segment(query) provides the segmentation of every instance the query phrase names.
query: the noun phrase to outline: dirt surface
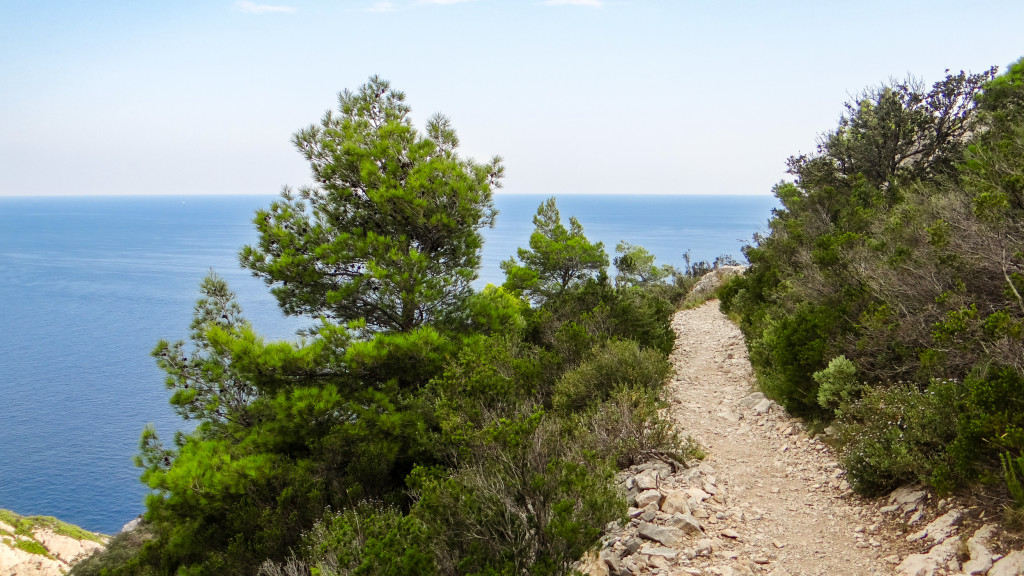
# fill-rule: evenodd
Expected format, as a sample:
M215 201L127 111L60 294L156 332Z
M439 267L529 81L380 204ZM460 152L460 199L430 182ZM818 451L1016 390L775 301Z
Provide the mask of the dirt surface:
M699 307L677 313L672 322L678 336L671 358L677 374L666 390L672 413L686 433L699 442L708 454L704 462L711 466L728 514L714 514L705 521L705 531L718 533L731 529L740 535L733 546L725 546L702 567L702 573L731 574L737 570L728 561L742 561L744 556L763 555L772 561L759 567L759 572L780 575L845 575L892 574L899 559L893 537L876 521L878 502L866 502L850 492L830 447L808 437L797 420L793 420L777 405L756 395L748 356L741 332L719 311L717 300Z

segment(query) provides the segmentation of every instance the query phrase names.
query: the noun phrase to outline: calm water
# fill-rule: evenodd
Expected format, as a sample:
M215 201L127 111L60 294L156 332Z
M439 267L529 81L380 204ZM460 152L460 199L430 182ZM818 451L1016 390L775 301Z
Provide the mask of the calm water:
M162 375L148 355L159 338L176 339L186 336L199 281L212 268L228 280L249 317L260 331L272 338L289 338L305 321L282 317L263 283L237 267L237 248L256 239L250 221L254 209L269 204L273 197L230 197L82 198L0 198L0 442L0 507L24 514L52 515L92 530L111 534L142 511L145 491L132 464L140 432L147 422L155 423L166 439L181 424L168 407ZM764 227L775 203L772 197L618 196L565 196L557 200L564 220L575 214L592 240L603 240L610 255L620 239L644 246L658 256L659 262L681 265L683 253L690 248L695 258L710 260L723 253L741 258L739 248ZM540 196L505 195L497 197L498 225L488 231L479 284L503 280L498 264L527 243Z

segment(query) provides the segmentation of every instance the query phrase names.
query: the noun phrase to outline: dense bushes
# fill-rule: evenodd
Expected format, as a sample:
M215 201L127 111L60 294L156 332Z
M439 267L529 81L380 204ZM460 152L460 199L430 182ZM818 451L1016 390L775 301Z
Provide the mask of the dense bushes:
M1000 453L1024 454L1020 416L1024 394L1024 252L1024 61L1014 64L1006 74L952 74L928 89L909 81L867 91L848 106L837 128L823 137L816 153L789 159L794 182L781 183L774 189L783 206L774 213L769 233L745 251L751 265L746 275L721 290L723 310L738 316L747 339L756 373L766 392L800 415L835 423L854 485L866 493L879 493L903 482L921 480L945 491L969 481L1001 478Z
M160 342L153 354L166 374L175 410L198 424L192 433L178 433L168 446L150 428L144 432L138 462L152 494L147 498L145 538L124 537L76 574L266 574L377 575L564 574L597 540L605 524L623 518L626 503L612 481L617 468L655 457L685 459L699 455L663 417L659 392L671 369L666 358L675 337L669 325L676 274L651 277L652 258L635 246L633 273L610 282L602 245L588 243L578 222L564 229L553 199L541 205L530 249L519 250L520 262L507 264L508 281L447 303L403 329L382 329L356 317L341 323L325 317L298 342L265 342L246 321L225 282L213 275L203 282L189 342ZM277 296L319 291L291 285ZM575 256L588 255L581 266Z
M618 389L627 387L658 390L671 372L671 366L662 353L652 349L642 349L633 341L611 341L593 349L590 358L563 374L555 383L552 398L553 407L559 412L571 414L608 399Z

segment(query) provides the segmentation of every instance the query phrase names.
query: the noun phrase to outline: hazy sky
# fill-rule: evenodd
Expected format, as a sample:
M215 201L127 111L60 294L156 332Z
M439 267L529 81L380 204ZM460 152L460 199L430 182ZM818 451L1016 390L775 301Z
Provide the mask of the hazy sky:
M337 91L358 86L377 73L407 93L417 125L437 111L451 117L467 153L481 160L500 153L505 159L507 193L766 193L783 175L787 156L813 150L816 135L834 126L844 101L864 87L910 73L932 83L947 69L979 71L1024 57L1024 1L904 2L613 0L169 1L94 1L0 0L0 195L115 194L274 194L285 184L300 185L309 181L307 166L290 144L290 135L336 105Z

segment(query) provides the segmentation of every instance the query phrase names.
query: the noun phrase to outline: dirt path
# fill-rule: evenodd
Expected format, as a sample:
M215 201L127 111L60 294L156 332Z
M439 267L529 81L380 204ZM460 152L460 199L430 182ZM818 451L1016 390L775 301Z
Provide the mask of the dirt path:
M780 575L844 575L893 574L895 561L878 524L870 524L876 512L851 493L829 447L810 438L778 405L753 395L753 378L742 334L719 310L715 300L698 308L677 313L672 322L678 336L671 358L677 372L667 391L672 413L683 429L707 450L705 474L711 475L721 510L702 520L706 534L715 536L720 548L700 567L701 573L730 574L747 571ZM731 529L739 538L720 536ZM757 559L754 567L746 558Z

